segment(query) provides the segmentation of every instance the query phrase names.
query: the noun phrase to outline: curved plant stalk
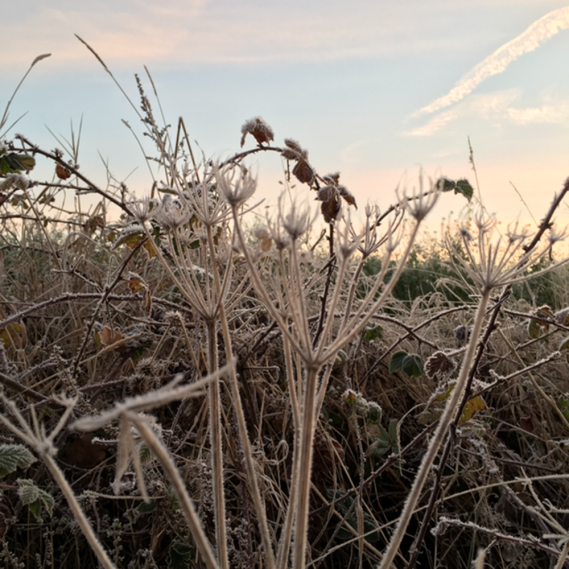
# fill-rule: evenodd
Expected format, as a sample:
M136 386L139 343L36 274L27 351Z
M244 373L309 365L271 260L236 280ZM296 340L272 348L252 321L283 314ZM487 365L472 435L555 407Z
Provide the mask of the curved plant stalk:
M222 436L220 387L218 379L209 385L208 394L210 435L211 439L211 451L214 497L214 509L216 532L216 542L218 556L222 569L228 569L227 542L225 507L224 474ZM216 321L206 321L208 348L208 365L210 373L218 369L217 332Z
M483 294L479 302L468 346L457 382L449 398L420 466L389 544L378 569L390 569L406 530L432 466L452 420L464 389L475 353L476 346L479 338L488 304L490 299L491 289L487 289Z
M247 481L252 497L260 529L261 538L265 552L265 557L268 569L275 569L275 560L273 548L267 521L266 511L262 500L249 439L241 400L236 372L233 367L230 384L233 398L232 401L237 418L237 422L245 461L245 465L247 473ZM220 306L220 318L227 358L232 357L231 338L223 303Z
M80 506L70 485L54 459L47 453L41 453L42 459L63 493L71 510L91 548L97 557L102 566L106 569L117 569L94 532L92 527Z
M44 429L39 424L34 407L31 408L33 430L26 422L14 403L1 395L4 404L9 407L20 425L21 430L2 414L0 414L0 420L8 429L36 451L43 461L62 491L72 512L95 555L105 569L117 569L100 542L86 516L78 502L73 490L53 457L56 452L52 442L64 426L72 412L76 401L64 399L61 403L67 408L58 423L49 436L46 436Z
M184 482L181 477L179 471L167 450L156 434L148 425L145 421L141 421L135 413L129 413L129 420L134 424L141 436L160 462L169 477L191 532L197 548L203 558L208 569L220 569L220 566L215 558L212 548L202 528L201 523L186 489Z

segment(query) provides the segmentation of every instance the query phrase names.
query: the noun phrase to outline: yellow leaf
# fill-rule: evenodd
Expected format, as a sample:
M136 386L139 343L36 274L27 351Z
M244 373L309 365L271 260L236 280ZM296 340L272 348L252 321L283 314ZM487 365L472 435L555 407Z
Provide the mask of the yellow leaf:
M461 425L467 422L478 412L486 409L485 403L481 396L475 396L468 401L465 405L459 421Z
M450 385L446 392L443 393L435 398L434 397L434 401L440 402L444 401L449 397L455 386L453 383L452 385Z

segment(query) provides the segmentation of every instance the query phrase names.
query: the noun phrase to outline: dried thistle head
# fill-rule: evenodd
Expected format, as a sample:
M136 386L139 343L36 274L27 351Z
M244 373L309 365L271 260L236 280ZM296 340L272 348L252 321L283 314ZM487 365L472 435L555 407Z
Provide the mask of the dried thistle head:
M272 129L261 117L257 116L245 122L241 129L242 136L241 141L241 147L243 147L247 134L251 134L255 139L260 147L264 144L267 144L274 140L274 133Z
M155 208L158 204L157 200L151 199L148 195L140 199L132 199L127 205L135 221L142 226L146 223L145 222L152 218L155 212Z
M311 213L310 208L306 202L301 204L294 200L287 208L284 203L284 194L279 198L278 211L278 223L279 229L273 232L284 237L286 234L292 242L297 241L310 227L313 221L313 217ZM276 243L277 234L273 237Z

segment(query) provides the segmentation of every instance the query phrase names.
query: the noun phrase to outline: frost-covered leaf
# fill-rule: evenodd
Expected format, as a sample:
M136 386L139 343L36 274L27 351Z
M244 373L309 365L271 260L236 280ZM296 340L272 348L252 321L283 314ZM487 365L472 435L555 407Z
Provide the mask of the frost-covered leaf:
M433 378L439 372L443 373L447 373L453 370L455 366L454 367L453 361L449 359L447 355L440 351L436 352L428 358L425 364L425 369L426 373L429 378Z
M55 503L55 502L52 496L47 492L37 487L33 481L29 479L17 479L18 489L18 494L23 504L27 506L38 522L41 521L41 509L42 505L51 517Z
M413 354L409 354L404 351L399 351L394 353L390 362L389 371L393 373L400 370L410 377L419 377L423 372L423 364L420 356Z
M191 561L195 554L195 548L190 544L176 540L171 543L169 551L169 558L170 556L168 567L170 569L189 569Z
M39 499L40 495L40 489L36 486L32 480L28 479L17 479L18 487L18 494L21 500L24 505L28 505L35 502Z
M484 401L481 396L475 396L467 401L462 412L459 422L461 425L467 422L477 413L482 410L486 409L486 405Z
M1 478L13 472L18 468L26 469L37 460L35 457L27 448L20 444L7 444L5 445L0 445L0 478Z
M383 337L383 332L384 332L383 328L379 325L375 325L367 329L364 335L364 340L370 342Z

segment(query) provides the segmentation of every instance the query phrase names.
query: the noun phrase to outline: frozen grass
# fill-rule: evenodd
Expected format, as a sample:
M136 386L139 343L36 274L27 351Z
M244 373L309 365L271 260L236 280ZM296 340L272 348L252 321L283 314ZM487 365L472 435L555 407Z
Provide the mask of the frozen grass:
M445 243L417 242L418 229L443 190L469 194L466 184L420 177L415 188L401 190L386 213L368 206L363 227L353 226L349 213L357 201L335 174L320 175L298 142L288 139L276 146L272 129L260 117L245 122L241 135L257 144L221 163L196 161L182 120L173 134L159 122L139 80L143 126L155 146L156 180L148 197L131 196L125 186L100 186L78 169L75 137L67 151L46 151L22 136L2 139L0 188L0 383L3 391L0 438L0 558L5 567L168 567L249 568L442 567L566 567L569 415L566 267L551 254L560 238L549 223L569 185L556 196L535 236L513 226L501 235L482 213L467 226L448 232ZM255 205L256 182L245 167L250 154L279 153L301 191L318 199L326 231L324 238L310 231L315 213L285 192L275 213L251 231L244 215ZM100 200L90 211L61 209L63 191L96 194ZM53 181L33 179L35 158L54 163ZM106 216L111 203L123 212L119 220Z

